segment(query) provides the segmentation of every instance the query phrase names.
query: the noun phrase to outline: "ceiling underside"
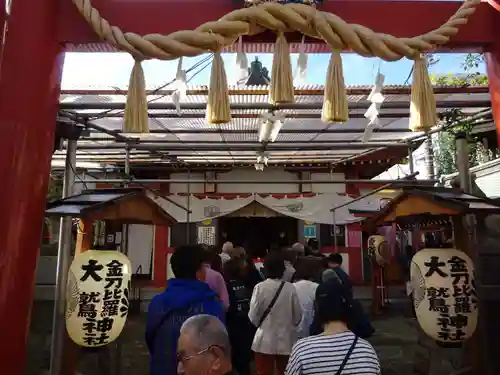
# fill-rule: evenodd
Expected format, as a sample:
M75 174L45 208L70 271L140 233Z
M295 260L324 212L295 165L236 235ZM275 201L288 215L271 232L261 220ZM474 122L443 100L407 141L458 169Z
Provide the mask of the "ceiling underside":
M424 134L411 132L409 128L410 88L406 86L390 86L385 88L385 99L380 112L380 127L376 129L367 143L362 139L368 120L363 116L370 104L366 99L372 87L351 87L347 88L351 118L345 124L323 123L320 117L323 98L323 86L305 86L296 88L295 104L279 110L286 114L287 118L275 142L264 145L258 140L262 114L268 113L266 87L230 87L233 120L229 124L213 125L207 124L204 117L207 98L206 86L190 87L180 111L176 110L171 98L172 91L158 91L147 97L150 102L149 120L150 134L121 134L125 96L123 92L110 90L71 90L62 92L60 118L69 117L87 123L90 133L78 141L77 160L81 162L93 162L105 165L123 164L126 157L126 146L130 146L130 160L132 164L228 164L235 165L256 163L256 152L266 152L269 158L268 164L317 163L342 163L379 150L399 150L395 155L406 155L407 143ZM463 113L472 115L490 109L490 97L486 87L437 87L436 92L438 112L442 113L458 107ZM64 158L65 150L55 152L54 160L60 161Z

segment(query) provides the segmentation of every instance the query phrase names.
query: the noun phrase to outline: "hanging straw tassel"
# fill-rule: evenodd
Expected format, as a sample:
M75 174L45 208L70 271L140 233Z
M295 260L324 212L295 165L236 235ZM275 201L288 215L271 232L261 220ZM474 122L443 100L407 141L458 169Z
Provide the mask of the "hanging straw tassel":
M271 80L269 88L269 100L271 104L288 103L294 103L294 92L292 71L289 47L284 34L280 31L274 49L273 63L272 67Z
M222 58L219 52L215 52L212 64L207 106L206 115L207 122L210 124L216 124L227 123L231 121L231 116L229 100L229 95L227 83L227 79Z
M344 80L341 55L339 51L333 51L329 62L324 93L324 101L322 111L322 120L325 122L342 123L348 121L348 102L344 84Z
M410 119L410 129L415 132L422 131L427 131L437 124L436 101L428 72L426 59L422 57L416 60L415 61L413 69L413 78L411 92Z
M136 60L133 67L130 78L124 116L123 131L125 133L149 133L148 112L147 96L146 93L144 72L140 61Z

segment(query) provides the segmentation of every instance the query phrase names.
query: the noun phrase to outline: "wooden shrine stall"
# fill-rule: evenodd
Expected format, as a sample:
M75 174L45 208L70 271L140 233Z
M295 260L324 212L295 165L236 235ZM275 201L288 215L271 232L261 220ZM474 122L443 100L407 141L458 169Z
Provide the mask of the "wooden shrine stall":
M423 374L498 374L498 367L490 373L494 355L488 356L486 349L492 346L498 346L498 333L494 338L487 327L491 324L500 328L500 323L488 321L484 313L491 309L491 302L499 297L493 298L492 289L498 292L500 283L500 276L492 279L491 274L498 274L498 267L496 272L487 264L493 259L499 266L500 239L500 203L484 197L465 193L460 189L436 187L407 187L400 190L398 195L389 202L374 216L365 220L365 227L371 233L376 233L377 227L395 223L399 230L414 230L434 232L442 232L443 236L438 242L435 237L424 244L424 248L433 248L439 251L453 248L463 252L474 262L475 280L475 291L479 297L478 308L479 315L477 328L471 338L465 341L461 349L445 349L423 332L419 325L418 332L419 350L416 351L416 373ZM496 230L498 241L495 246L486 246L489 260L485 260L485 251L481 245L486 239L484 234L492 231L486 229L489 220ZM381 287L374 282L373 289L373 310L380 313L384 304L384 293L380 291ZM417 256L421 250L417 249ZM490 233L487 238L491 240Z
M138 224L170 226L178 222L156 202L152 192L141 188L111 188L105 189L87 190L80 194L50 203L46 211L46 216L56 216L60 217L69 216L80 220L77 226L76 253L87 250L94 246L98 246L102 248L119 250L122 245L122 229L124 224Z
M74 218L74 234L76 234L74 250L74 255L91 249L96 250L114 250L126 253L127 246L124 240L127 236L127 224L142 224L160 226L170 226L178 222L154 201L154 192L139 188L119 188L115 189L108 189L88 190L76 195L50 203L45 216L70 217ZM64 357L61 375L75 375L80 348L67 337L63 351ZM116 353L109 356L109 351L101 351L106 358L103 362L100 356L97 360L100 373L113 375L119 366L119 360L115 354L120 351L112 346L110 351ZM141 295L140 297L141 281L132 276L130 292L130 312L140 311ZM107 363L103 368L102 363Z

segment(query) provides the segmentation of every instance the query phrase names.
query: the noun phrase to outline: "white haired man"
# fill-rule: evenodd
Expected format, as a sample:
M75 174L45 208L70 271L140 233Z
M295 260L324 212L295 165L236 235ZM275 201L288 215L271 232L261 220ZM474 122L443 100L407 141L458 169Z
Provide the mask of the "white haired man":
M227 241L227 242L224 243L222 247L222 252L219 254L221 258L221 260L223 264L229 260L231 259L230 252L233 250L234 246L232 242Z
M305 246L302 244L298 242L294 243L291 248L294 252L296 252L298 256L304 256L305 254Z
M181 327L177 350L178 374L185 375L226 375L235 374L232 367L230 341L227 331L222 322L214 316L202 314L191 317L186 320Z

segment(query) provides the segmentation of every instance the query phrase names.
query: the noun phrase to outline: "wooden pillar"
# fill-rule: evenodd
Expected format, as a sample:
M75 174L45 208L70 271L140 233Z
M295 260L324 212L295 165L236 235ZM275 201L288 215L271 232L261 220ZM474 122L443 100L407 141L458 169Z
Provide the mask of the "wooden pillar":
M91 249L93 242L93 225L92 221L83 219L79 221L77 229L77 237L76 241L75 254L83 252Z
M375 260L371 260L372 270L372 300L371 311L373 315L381 315L383 312L383 307L384 303L382 291L380 287L383 280L383 274L382 276L383 271L381 266L376 263Z
M155 228L154 244L153 257L153 284L155 287L163 289L167 286L167 279L168 255L170 251L169 240L169 232L170 228L165 226L161 226L157 225Z
M0 174L5 181L0 187L0 319L2 323L2 335L8 338L8 344L2 346L0 353L3 374L24 375L26 360L26 344L29 332L30 314L34 291L36 266L39 251L53 143L60 88L60 79L63 61L62 49L56 39L58 0L12 0L1 59L0 88Z

